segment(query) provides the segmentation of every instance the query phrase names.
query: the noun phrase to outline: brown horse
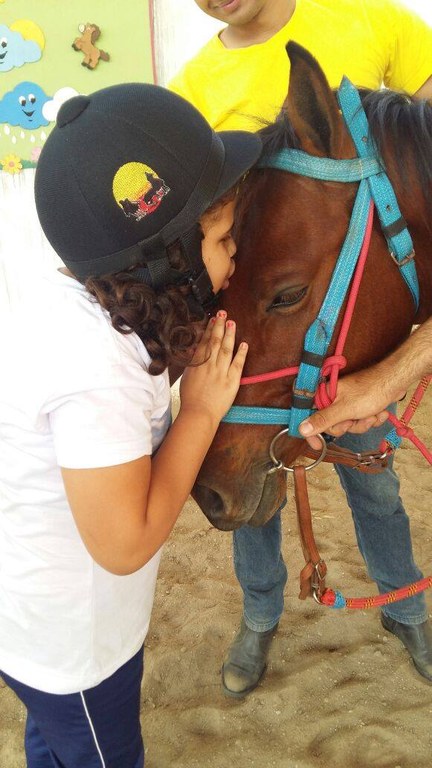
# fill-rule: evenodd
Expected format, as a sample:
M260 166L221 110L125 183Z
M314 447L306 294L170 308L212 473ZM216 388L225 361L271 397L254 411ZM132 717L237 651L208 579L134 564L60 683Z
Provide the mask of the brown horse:
M348 227L358 184L318 180L271 168L257 168L250 172L239 194L236 271L222 300L224 309L237 320L238 338L250 342L245 375L253 375L299 364L305 333L319 311ZM360 91L371 132L395 192L414 244L420 292L420 306L417 313L410 292L390 254L378 217L374 218L369 254L344 352L348 362L345 372L356 371L382 358L408 336L413 324L421 322L432 314L432 105L389 91ZM212 525L227 531L248 523L257 527L268 521L279 507L286 493L285 472L270 473L269 444L284 424L277 426L222 423L199 475L193 495ZM300 149L312 156L342 159L357 157L354 145L338 107L337 100L317 62L302 47L290 42L287 49L292 64L288 95L276 123L263 129L264 153L272 153L284 147ZM235 405L291 407L293 377L241 387ZM301 454L306 444L298 438L289 438L278 441L278 457L288 466ZM330 348L332 352L340 323L339 319Z

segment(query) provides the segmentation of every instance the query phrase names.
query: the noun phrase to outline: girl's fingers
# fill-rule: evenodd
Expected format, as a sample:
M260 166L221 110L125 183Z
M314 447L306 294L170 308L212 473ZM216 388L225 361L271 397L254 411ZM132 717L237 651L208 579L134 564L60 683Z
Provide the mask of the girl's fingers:
M224 324L223 330L216 322L214 330L219 346L216 361L219 369L227 373L233 373L235 377L240 378L244 365L248 349L247 342L242 342L239 346L235 355L233 355L235 346L236 324L233 320L225 320L226 313L221 314L217 320L223 320ZM224 331L222 337L220 334L220 329ZM213 349L217 350L217 344Z
M205 347L206 347L210 339L212 332L213 327L215 323L216 319L215 317L211 317L202 335L199 343L198 346Z
M217 360L219 353L225 334L225 330L227 314L224 310L219 310L212 325L210 336L208 342L208 350L212 359Z
M230 367L230 371L233 372L240 379L244 366L248 350L248 343L242 341L239 346L236 353L233 358Z
M240 378L246 357L248 346L244 341L239 347L235 355L233 356L235 341L236 325L233 320L227 320L227 313L223 310L219 310L216 316L210 319L204 332L200 343L197 348L194 358L195 361L205 355L205 361L214 363L220 372L226 374L232 370L235 376Z
M231 320L227 320L225 324L224 333L219 346L217 361L218 365L222 365L227 371L232 361L235 341L235 328L236 330L235 322Z
M211 317L206 326L202 334L200 339L197 344L192 359L193 363L197 364L205 362L206 359L208 359L210 350L210 341L215 323L216 323L216 317Z

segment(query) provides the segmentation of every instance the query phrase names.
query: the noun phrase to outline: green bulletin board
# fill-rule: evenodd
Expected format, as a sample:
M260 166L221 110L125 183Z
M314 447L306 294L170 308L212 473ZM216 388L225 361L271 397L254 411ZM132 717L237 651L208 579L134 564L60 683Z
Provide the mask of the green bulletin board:
M123 82L154 82L149 0L29 0L0 0L0 169L11 174L19 173L24 168L36 167L38 156L45 140L55 123L55 116L62 101L75 92L87 94L106 86ZM79 41L77 51L71 46L77 38L84 38L82 44L89 53L87 59ZM99 37L97 30L85 28L88 24L99 27ZM82 61L87 61L90 66L83 66ZM101 57L95 48L102 52Z

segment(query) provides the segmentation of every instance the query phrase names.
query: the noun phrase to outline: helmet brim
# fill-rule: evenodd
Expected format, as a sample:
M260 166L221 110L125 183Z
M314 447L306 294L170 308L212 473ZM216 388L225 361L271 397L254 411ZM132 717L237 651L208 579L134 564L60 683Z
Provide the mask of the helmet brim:
M213 197L213 202L224 195L227 191L231 189L258 160L262 151L262 141L258 134L250 132L237 130L239 131L226 131L217 133L223 144L225 149L225 160L218 187Z

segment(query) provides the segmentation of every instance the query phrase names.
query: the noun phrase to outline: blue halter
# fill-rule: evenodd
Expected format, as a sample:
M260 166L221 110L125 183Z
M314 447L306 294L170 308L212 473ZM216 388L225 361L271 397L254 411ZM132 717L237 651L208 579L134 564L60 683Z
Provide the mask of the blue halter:
M290 436L299 436L298 427L313 411L313 405L321 374L321 369L331 341L341 308L346 297L362 246L370 204L373 199L389 250L411 292L416 310L419 304L419 287L414 261L414 250L412 240L400 211L394 191L370 133L366 115L357 90L345 76L336 95L347 127L355 145L358 158L338 160L312 156L300 150L284 149L261 161L257 167L269 167L320 180L344 182L360 182L347 234L334 269L327 292L317 317L305 334L304 347L295 386L291 409L239 406L233 406L222 421L229 423L288 425Z

